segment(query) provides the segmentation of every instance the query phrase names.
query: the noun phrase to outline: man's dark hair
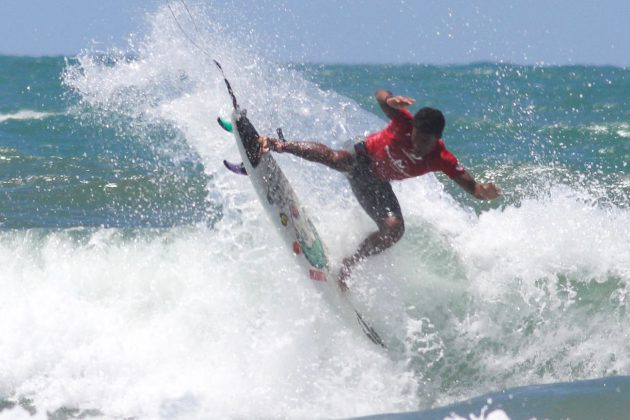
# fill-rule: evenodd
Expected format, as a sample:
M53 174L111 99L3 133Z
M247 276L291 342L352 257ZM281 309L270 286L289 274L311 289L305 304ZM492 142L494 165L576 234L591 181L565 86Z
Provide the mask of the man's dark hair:
M413 124L421 134L422 133L435 135L439 138L441 137L445 126L445 120L444 116L440 110L428 107L424 107L415 114Z

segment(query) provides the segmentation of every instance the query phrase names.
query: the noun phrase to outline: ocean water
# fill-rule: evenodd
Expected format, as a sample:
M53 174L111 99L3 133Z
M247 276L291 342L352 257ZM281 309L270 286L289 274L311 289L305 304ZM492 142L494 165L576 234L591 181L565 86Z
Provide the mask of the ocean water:
M446 66L402 65L315 65L274 63L219 12L191 10L195 23L180 6L174 8L179 24L165 7L147 15L146 31L133 37L127 51L85 52L75 57L0 57L0 418L71 418L81 416L118 419L267 418L338 418L410 412L430 418L622 418L630 409L630 172L630 70L612 67L539 67L489 63ZM223 81L208 57L191 43L191 38L221 63L249 117L261 132L272 134L280 126L289 139L314 139L343 148L351 138L379 129L386 123L372 96L380 86L418 99L412 111L425 104L443 109L446 117L445 143L478 180L497 182L505 196L491 203L476 202L440 173L395 183L406 220L406 235L394 248L361 264L349 283L357 303L384 337L390 350L380 350L336 317L336 312L309 284L267 221L248 180L225 171L221 161L239 159L232 137L217 126L216 116L229 116L231 105ZM284 154L278 158L336 262L349 254L374 227L357 205L342 175Z

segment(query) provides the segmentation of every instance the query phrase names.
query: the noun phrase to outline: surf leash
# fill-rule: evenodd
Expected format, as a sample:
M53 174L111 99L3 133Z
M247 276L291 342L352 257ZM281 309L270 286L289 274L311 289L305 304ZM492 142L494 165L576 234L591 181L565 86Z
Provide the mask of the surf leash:
M176 15L169 0L167 6L175 22L179 29L188 41L205 55L210 58L219 70L227 87L228 92L231 98L234 109L238 111L239 107L235 95L231 86L225 75L224 71L221 65L212 55L209 51L193 39L193 37L184 29ZM199 38L200 35L200 31L191 13L189 8L184 0L180 0L180 2L183 6Z
M361 328L364 333L373 343L378 345L386 349L387 347L381 338L371 325L368 324L357 310L354 311L357 317L357 320Z

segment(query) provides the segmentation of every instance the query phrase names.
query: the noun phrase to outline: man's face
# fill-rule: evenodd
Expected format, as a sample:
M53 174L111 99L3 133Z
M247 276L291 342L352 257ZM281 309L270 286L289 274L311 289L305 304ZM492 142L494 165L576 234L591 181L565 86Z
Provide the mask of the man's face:
M413 150L414 154L420 155L424 155L432 151L438 139L435 135L421 132L415 127L413 127L411 136L411 140L413 145Z

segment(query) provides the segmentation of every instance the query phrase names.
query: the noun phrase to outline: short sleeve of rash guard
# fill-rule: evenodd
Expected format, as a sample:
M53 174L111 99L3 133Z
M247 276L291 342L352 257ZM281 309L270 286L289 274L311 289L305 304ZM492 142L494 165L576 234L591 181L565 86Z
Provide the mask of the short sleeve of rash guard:
M449 178L453 179L458 177L466 171L463 166L459 162L455 155L445 148L440 155L440 159L439 170L446 174Z

